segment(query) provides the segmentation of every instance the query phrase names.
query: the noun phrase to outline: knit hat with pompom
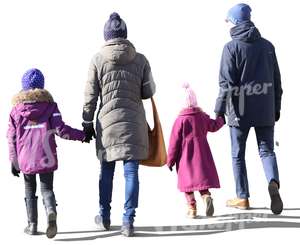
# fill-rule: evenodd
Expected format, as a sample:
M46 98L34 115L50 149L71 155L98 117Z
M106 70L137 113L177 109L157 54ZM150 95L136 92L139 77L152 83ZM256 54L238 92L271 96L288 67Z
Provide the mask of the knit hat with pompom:
M183 83L182 87L185 89L186 96L185 101L185 106L189 108L196 107L198 107L197 98L195 93L192 88L191 88L189 83Z
M127 28L126 24L121 18L119 14L114 12L114 13L111 14L109 20L105 23L104 30L104 37L105 41L107 41L111 39L119 38L123 38L126 39L127 37Z

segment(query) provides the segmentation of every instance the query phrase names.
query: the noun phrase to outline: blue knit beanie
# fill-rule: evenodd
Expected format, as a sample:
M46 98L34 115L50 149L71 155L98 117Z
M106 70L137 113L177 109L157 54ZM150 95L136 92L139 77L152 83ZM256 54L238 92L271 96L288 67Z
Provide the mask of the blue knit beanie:
M27 90L39 88L37 89L43 89L44 87L44 77L41 71L35 68L32 68L25 72L25 73L22 78L22 86L23 90Z
M226 20L231 22L235 25L245 21L249 21L251 18L251 11L252 11L249 5L242 3L241 3L232 7L228 12Z
M126 23L123 21L119 15L119 14L114 12L114 13L111 14L109 20L105 23L104 30L104 37L105 41L116 38L122 38L126 39L127 37L127 30Z

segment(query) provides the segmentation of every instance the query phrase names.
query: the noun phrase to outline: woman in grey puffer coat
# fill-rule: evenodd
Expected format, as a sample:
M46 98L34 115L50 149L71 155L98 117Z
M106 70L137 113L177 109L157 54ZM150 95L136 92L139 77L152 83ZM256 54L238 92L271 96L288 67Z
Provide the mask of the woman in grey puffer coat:
M117 13L113 13L105 24L104 31L104 36L106 43L99 52L92 59L89 70L89 75L85 92L85 101L83 111L83 125L86 133L91 140L95 135L93 124L94 114L97 108L98 98L100 101L96 123L96 141L97 155L101 163L101 169L99 185L100 199L100 215L96 217L96 221L104 231L110 229L110 206L113 184L112 186L115 166L115 161L121 160L124 161L124 173L126 185L125 190L125 200L122 232L125 236L129 236L133 235L133 225L135 214L135 210L138 205L139 182L138 179L138 161L148 158L148 129L142 99L147 99L153 96L155 92L155 84L152 77L150 65L144 55L137 53L132 43L127 40L127 28L125 23Z

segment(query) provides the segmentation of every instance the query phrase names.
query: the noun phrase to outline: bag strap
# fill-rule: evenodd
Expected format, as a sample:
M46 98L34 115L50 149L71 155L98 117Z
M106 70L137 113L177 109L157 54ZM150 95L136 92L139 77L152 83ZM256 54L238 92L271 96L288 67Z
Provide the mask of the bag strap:
M152 108L153 112L154 128L156 128L154 127L160 123L160 122L158 114L156 105L153 97L151 97Z

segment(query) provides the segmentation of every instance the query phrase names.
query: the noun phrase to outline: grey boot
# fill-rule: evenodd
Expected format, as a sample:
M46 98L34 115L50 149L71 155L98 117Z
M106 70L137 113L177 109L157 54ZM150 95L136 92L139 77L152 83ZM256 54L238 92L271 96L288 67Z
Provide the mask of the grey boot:
M54 194L43 199L43 201L46 211L47 219L47 223L46 236L49 238L53 238L56 236L57 232L57 227L56 218L57 220L56 203L55 197Z
M134 228L133 224L123 224L121 228L121 234L126 237L130 237L134 236Z
M26 206L28 221L28 225L24 230L25 233L29 235L37 235L37 230L38 212L37 202L38 198L36 197L32 199L25 198L25 202Z
M111 224L110 220L104 221L100 215L96 215L98 216L95 216L95 223L100 231L108 231L110 230L110 226Z

